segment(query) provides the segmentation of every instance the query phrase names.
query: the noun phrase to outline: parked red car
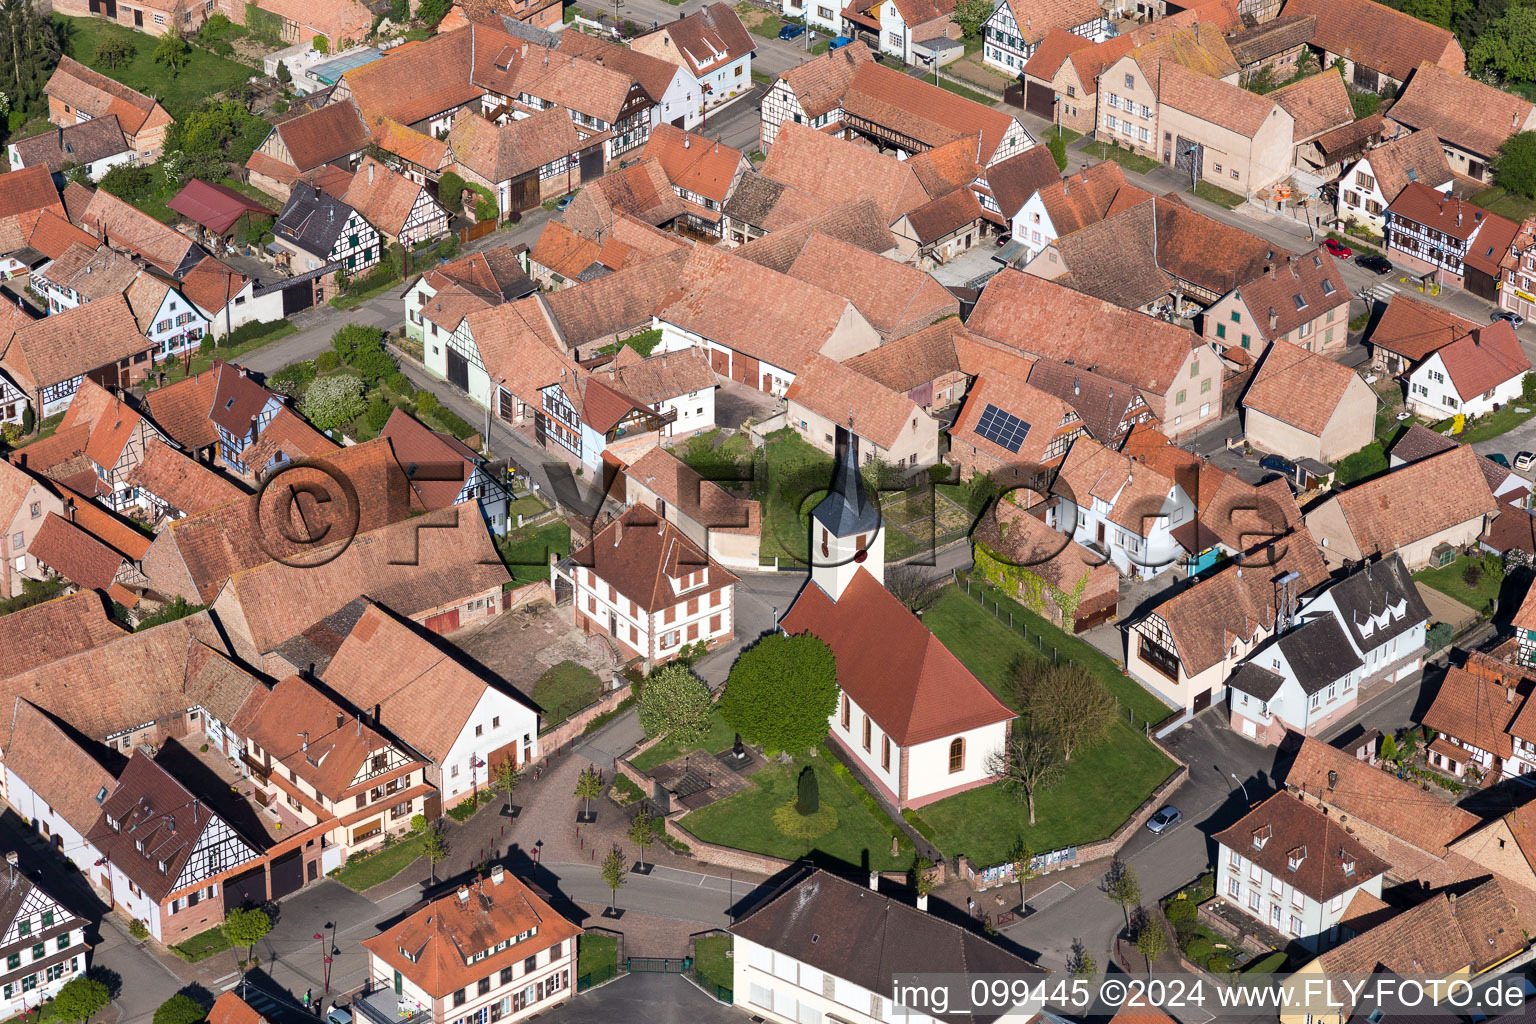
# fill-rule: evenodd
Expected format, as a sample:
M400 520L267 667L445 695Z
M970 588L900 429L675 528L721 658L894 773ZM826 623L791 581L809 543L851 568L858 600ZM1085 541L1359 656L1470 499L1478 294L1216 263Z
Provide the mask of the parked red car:
M1324 247L1335 257L1339 259L1349 259L1352 255L1352 249L1346 245L1335 239L1329 238L1324 241Z

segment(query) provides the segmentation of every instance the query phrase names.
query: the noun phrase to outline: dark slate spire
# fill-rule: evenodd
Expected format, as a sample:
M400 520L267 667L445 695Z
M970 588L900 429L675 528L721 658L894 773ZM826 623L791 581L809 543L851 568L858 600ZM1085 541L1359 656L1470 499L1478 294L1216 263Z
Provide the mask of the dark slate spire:
M823 525L833 536L846 537L875 530L880 524L879 510L867 497L858 468L856 435L839 425L836 436L841 443L841 453L836 465L831 490L812 512L813 519Z

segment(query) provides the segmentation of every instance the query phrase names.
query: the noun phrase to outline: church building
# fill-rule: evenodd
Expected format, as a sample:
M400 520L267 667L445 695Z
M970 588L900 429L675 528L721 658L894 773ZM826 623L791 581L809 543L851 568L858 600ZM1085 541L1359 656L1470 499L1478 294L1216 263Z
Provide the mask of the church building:
M1013 715L884 584L884 531L878 507L867 497L858 469L856 437L839 427L839 453L832 489L811 515L811 577L780 624L787 634L811 633L827 643L836 657L839 694L830 729L831 739L851 756L888 802L898 808L916 807L996 780L988 768L988 755L1003 748Z

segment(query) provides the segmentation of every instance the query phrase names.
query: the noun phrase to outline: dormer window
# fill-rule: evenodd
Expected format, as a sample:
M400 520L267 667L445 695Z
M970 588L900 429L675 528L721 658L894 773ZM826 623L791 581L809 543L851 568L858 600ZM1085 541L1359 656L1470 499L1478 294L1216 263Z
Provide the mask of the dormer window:
M1306 847L1304 845L1289 852L1288 857L1288 867L1290 871L1296 871L1305 859L1307 855Z
M1340 865L1345 877L1354 877L1356 866L1355 861L1351 858L1347 858L1341 853Z
M167 863L163 860L157 860L157 869L161 875L167 874Z
M1272 836L1272 826L1265 825L1253 832L1253 848L1256 850L1262 850L1264 846Z
M138 852L142 854L146 848L142 839L135 839L135 847Z

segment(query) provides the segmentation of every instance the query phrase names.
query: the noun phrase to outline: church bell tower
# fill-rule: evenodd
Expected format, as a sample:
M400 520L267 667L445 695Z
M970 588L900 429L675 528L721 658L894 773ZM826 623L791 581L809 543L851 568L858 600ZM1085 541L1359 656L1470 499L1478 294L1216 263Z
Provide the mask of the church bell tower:
M830 491L811 513L811 580L820 586L836 601L861 566L884 585L884 531L878 507L866 493L858 467L857 437L852 431L839 426L836 433L837 453L833 480Z

